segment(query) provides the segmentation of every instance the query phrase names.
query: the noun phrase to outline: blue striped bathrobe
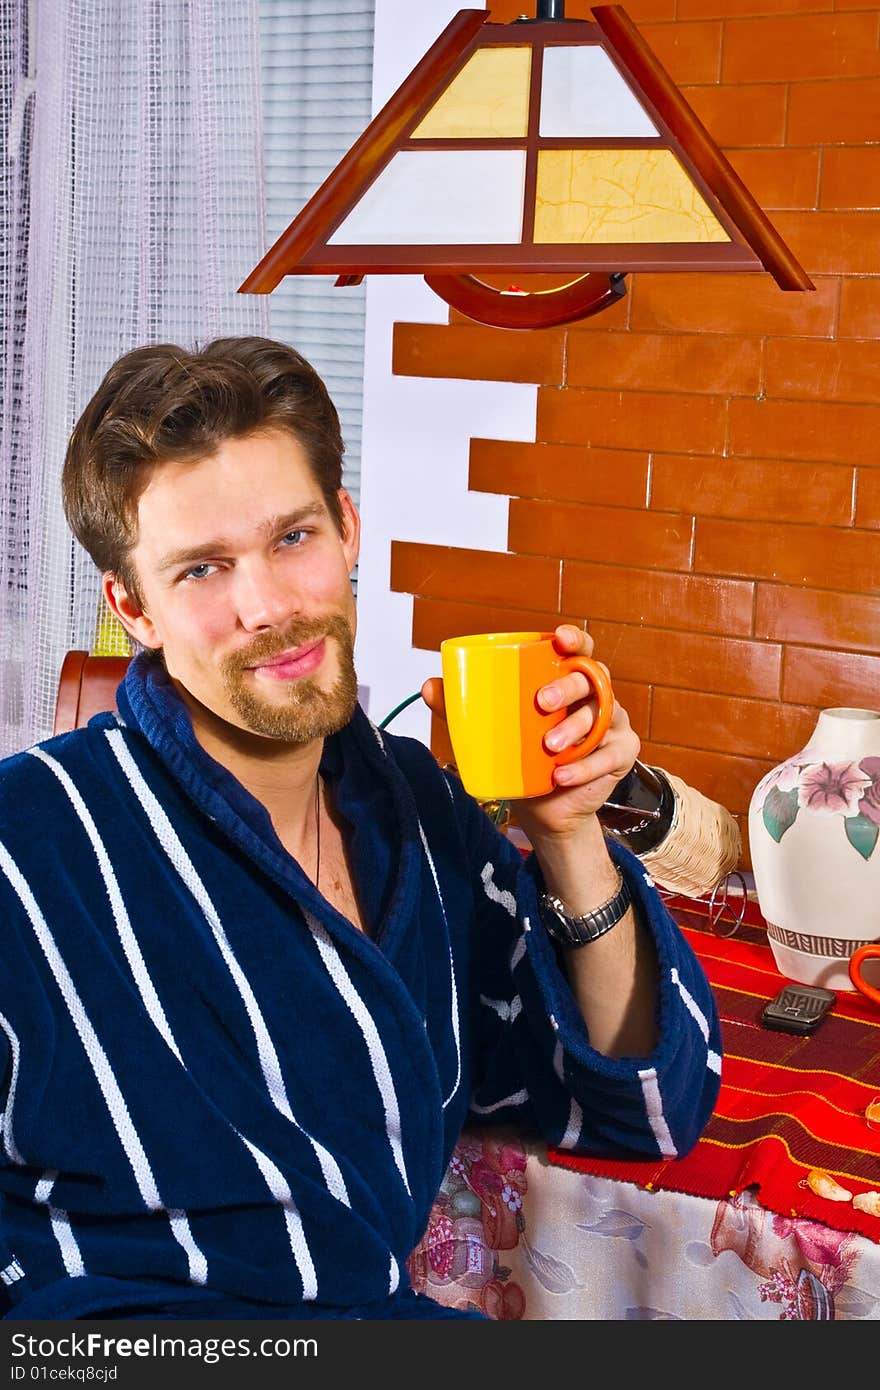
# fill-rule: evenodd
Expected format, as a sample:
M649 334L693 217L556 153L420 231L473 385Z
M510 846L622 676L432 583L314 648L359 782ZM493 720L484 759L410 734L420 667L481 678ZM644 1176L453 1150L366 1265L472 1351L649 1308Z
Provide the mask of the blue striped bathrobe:
M425 1226L455 1141L467 1117L537 1128L554 1144L608 1155L675 1156L693 1146L715 1103L721 1074L718 1020L704 973L635 858L611 845L660 954L659 1041L651 1056L614 1061L594 1052L536 908L542 879L420 742L379 732L361 711L326 744L321 767L342 820L368 931L360 933L323 898L277 839L266 810L196 743L185 707L157 662L138 656L119 691L119 710L0 763L0 1044L5 1045L0 1224L2 1279L13 1317L73 1318L89 1316L385 1317L414 1315L405 1262ZM423 1299L417 1317L443 1311Z

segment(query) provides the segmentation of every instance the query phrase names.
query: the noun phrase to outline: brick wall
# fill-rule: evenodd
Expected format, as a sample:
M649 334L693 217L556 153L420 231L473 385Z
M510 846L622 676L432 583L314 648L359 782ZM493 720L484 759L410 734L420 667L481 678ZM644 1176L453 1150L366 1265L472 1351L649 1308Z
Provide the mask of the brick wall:
M399 374L538 383L536 442L471 441L469 487L510 496L508 555L396 541L392 548L391 587L413 595L413 646L434 650L445 636L463 632L551 626L565 618L587 624L642 741L642 757L684 777L729 807L740 819L749 866L745 819L752 789L764 771L805 744L820 708L840 703L880 709L880 15L876 1L843 0L835 10L822 0L629 0L626 9L817 286L814 293L782 292L769 275L632 275L624 300L591 319L565 329L520 333L479 327L452 312L448 325L397 324L392 369ZM497 21L512 19L525 7L505 1L489 7ZM568 0L566 16L590 18L586 4ZM443 731L434 727L431 746L445 757Z

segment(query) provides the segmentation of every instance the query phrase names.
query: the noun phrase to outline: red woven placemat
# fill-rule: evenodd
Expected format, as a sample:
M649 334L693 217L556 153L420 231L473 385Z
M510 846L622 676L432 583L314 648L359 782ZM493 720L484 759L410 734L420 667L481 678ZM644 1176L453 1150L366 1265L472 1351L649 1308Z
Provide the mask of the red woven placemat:
M813 1218L837 1229L859 1232L880 1243L880 1217L855 1209L850 1201L832 1201L812 1191L805 1181L811 1170L822 1170L853 1194L880 1190L880 1129L868 1126L865 1108L880 1095L880 1010L856 993L838 991L837 1004L811 1037L799 1037L762 1028L760 1010L788 981L778 973L755 907L750 905L745 921L732 936L720 937L711 930L706 906L686 899L669 899L670 909L702 961L719 1006L724 1050L721 1092L713 1114L697 1146L682 1159L626 1162L579 1157L551 1148L549 1162L578 1171L609 1176L648 1188L667 1189L720 1200L754 1185L763 1206L784 1215Z

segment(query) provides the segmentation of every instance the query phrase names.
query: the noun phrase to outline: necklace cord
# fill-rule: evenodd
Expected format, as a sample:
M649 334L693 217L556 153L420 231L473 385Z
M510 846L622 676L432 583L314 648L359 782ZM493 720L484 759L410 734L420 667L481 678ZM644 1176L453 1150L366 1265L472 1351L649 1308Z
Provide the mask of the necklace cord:
M315 884L316 890L319 886L321 855L321 798L320 791L321 787L320 774L316 779L315 813L316 823L316 857Z

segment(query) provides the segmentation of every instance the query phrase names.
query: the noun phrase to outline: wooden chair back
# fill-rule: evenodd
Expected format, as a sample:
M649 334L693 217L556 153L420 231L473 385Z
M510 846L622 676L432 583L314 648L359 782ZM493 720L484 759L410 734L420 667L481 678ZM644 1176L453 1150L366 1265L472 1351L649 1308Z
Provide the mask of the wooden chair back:
M116 691L127 670L130 658L125 656L95 656L80 650L71 650L66 654L60 674L54 720L54 733L59 734L84 725L97 713L114 710L116 706Z

